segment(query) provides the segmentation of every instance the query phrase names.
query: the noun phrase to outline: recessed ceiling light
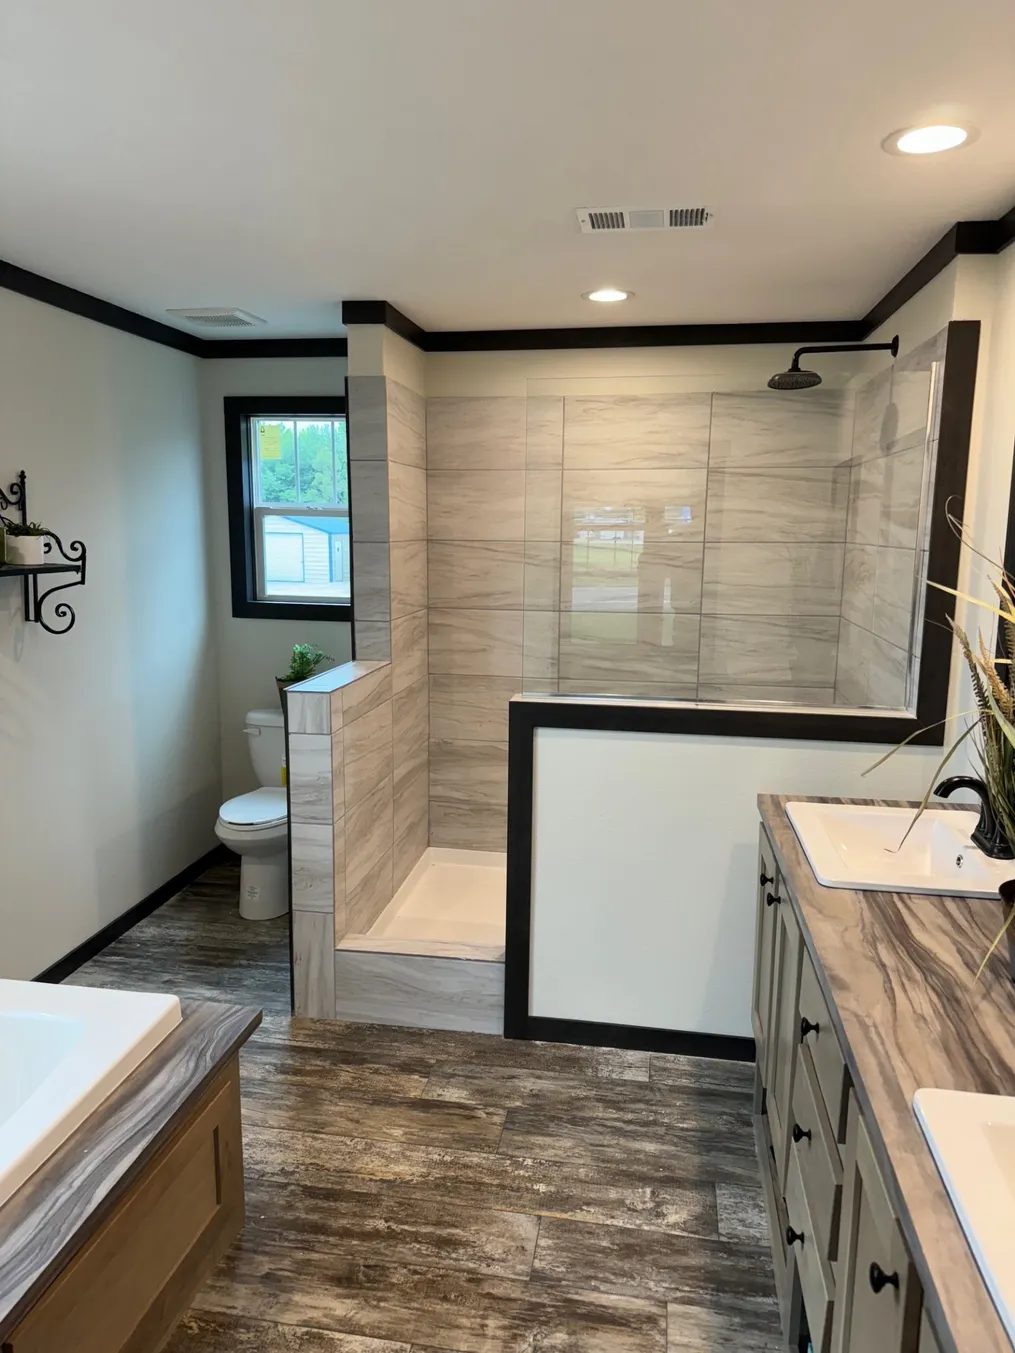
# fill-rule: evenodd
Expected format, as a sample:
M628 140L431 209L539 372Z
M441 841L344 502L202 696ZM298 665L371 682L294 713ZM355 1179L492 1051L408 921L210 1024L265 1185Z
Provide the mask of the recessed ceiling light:
M882 142L883 148L890 153L908 155L923 155L936 153L959 147L976 138L971 129L946 124L936 124L927 126L904 129L894 132Z
M633 292L611 287L604 287L583 294L584 298L598 303L613 303L623 301L633 296Z

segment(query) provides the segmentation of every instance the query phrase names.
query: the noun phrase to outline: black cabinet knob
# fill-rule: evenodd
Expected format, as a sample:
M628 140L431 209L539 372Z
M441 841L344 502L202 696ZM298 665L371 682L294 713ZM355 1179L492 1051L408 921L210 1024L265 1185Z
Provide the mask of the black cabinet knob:
M801 1042L809 1033L818 1033L820 1026L818 1023L813 1023L803 1016L800 1026L800 1038Z
M790 1246L798 1242L802 1245L805 1238L804 1233L795 1231L792 1226L787 1226L785 1236L787 1245Z
M770 907L774 904L780 903L781 899L778 895L768 892L766 896L766 905Z
M871 1288L875 1294L880 1293L887 1285L899 1290L899 1277L897 1272L887 1274L875 1260L869 1267L869 1280Z
M812 1138L812 1131L803 1129L800 1125L795 1123L793 1126L791 1135L794 1142L798 1144L806 1138L809 1142Z
M764 887L768 884L774 882L774 877L769 876L768 877L763 869L760 875L760 886Z

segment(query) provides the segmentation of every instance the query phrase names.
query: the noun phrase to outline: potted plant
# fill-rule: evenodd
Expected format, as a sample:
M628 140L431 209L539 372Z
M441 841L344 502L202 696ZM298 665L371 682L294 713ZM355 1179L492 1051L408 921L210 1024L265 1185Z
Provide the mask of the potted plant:
M293 648L288 671L283 677L275 677L279 695L284 707L284 692L290 686L306 680L315 673L322 663L333 660L318 645L296 643Z
M5 520L4 524L6 559L6 563L30 566L42 565L45 561L44 538L49 534L46 528L37 522L22 523Z

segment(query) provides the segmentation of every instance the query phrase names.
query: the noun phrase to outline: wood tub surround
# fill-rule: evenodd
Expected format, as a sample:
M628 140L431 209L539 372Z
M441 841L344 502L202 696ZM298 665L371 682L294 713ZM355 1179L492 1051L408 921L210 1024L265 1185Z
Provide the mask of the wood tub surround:
M803 796L760 795L758 929L753 1014L758 1049L755 1119L785 1336L792 1347L805 1327L817 1353L1011 1353L1012 1346L985 1286L911 1106L918 1087L1015 1095L1015 993L1002 952L993 954L978 982L974 976L1002 922L999 900L830 889L818 884L784 808Z
M153 1353L162 1346L208 1272L228 1248L243 1223L243 1173L238 1060L239 1049L260 1022L259 1010L192 1000L183 1004L183 1021L0 1210L0 1350L4 1353L53 1353L64 1348L79 1353Z

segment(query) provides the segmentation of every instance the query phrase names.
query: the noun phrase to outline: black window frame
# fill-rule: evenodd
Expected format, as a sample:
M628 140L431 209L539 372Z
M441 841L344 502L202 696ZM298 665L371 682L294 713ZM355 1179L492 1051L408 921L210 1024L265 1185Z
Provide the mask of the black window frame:
M232 612L235 618L285 619L352 622L353 616L352 596L349 602L266 600L258 597L257 589L253 519L254 498L249 447L249 425L252 418L348 418L345 394L332 396L233 396L224 398L224 415ZM350 546L353 527L350 504ZM352 569L350 551L350 591Z

